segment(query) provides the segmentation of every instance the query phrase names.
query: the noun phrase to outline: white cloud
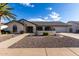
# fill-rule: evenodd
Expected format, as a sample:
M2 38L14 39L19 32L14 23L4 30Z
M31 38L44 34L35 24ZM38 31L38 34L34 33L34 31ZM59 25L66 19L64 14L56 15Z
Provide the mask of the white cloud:
M53 12L52 13L48 15L52 18L57 18L61 15L57 14L59 13Z
M43 21L59 21L61 19L60 14L55 12L51 12L48 16L44 17L40 16L41 19L43 19Z
M29 19L29 21L46 21L44 19L40 18L32 18L34 19Z
M53 9L50 7L46 9L49 10L51 11Z
M58 21L62 18L60 17L56 18L54 18L53 21Z
M20 3L23 4L25 6L31 7L35 7L36 6L30 3Z
M49 17L53 19L55 21L59 21L61 19L60 14L59 14L55 12L51 12L51 14L49 14Z
M45 21L46 20L50 17L44 17Z
M45 17L39 16L39 18L31 19L29 20L34 21L58 21L63 17L60 17L60 14L55 12L51 12L48 16Z

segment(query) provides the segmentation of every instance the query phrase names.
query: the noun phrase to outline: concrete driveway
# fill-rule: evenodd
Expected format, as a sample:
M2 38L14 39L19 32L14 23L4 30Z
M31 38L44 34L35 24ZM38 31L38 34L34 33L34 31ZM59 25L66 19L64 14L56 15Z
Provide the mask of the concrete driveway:
M73 33L57 33L59 34L70 37L74 38L79 39L79 34Z

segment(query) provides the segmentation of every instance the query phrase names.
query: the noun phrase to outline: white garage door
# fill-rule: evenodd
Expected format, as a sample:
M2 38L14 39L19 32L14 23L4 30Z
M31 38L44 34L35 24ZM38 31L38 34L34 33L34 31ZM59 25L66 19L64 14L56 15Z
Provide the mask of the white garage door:
M65 27L55 27L56 32L67 32L67 28Z

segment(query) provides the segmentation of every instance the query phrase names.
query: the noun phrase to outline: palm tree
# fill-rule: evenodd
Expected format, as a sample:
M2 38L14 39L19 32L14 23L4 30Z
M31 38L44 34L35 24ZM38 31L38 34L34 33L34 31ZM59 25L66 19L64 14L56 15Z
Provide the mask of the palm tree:
M16 15L12 13L11 14L11 10L12 10L14 9L10 7L6 4L8 3L0 3L0 25L1 27L1 22L2 18L5 20L10 20L8 21L15 20L16 19ZM0 32L1 34L1 29Z
M0 9L1 8L8 4L9 3L3 3L5 4L1 3L0 5Z

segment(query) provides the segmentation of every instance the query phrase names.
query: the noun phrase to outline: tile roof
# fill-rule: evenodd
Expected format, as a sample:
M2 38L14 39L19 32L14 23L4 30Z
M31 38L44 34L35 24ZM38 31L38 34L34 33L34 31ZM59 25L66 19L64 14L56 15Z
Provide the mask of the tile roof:
M41 26L44 25L69 25L65 23L60 21L54 21L50 22L42 21L28 21L24 19L20 19L22 20L18 20L23 23L26 22L24 23L29 22L33 24Z
M31 23L35 25L42 26L47 25L45 26L53 25L57 25L62 26L60 25L64 26L68 26L68 24L60 21L54 21L50 22L42 21L28 21L24 19L22 19L18 21L15 21L16 22L20 23L24 25L25 24L27 24L27 22ZM13 21L9 22L9 23L14 22L14 21ZM8 23L7 23L7 24L8 24Z

